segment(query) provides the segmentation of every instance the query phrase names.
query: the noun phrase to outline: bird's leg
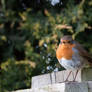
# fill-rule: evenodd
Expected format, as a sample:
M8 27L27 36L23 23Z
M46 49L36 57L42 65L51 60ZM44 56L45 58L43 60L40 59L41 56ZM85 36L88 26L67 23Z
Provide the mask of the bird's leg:
M70 71L65 81L66 82L67 82L69 77L72 72L73 71Z
M73 81L75 81L78 73L80 71L78 70L77 70Z

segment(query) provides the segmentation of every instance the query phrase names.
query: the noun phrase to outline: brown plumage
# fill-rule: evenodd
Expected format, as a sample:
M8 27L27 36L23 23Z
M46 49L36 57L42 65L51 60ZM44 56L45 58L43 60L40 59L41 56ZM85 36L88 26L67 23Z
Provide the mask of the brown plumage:
M79 52L81 56L83 56L86 60L87 58L88 62L92 63L92 57L83 47L83 46L76 41L75 42L75 48L78 49Z

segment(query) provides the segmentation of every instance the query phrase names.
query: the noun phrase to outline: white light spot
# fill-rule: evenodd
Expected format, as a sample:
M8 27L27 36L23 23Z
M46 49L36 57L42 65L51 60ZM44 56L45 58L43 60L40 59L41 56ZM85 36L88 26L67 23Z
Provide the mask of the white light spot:
M51 3L53 6L61 1L59 0L52 0Z

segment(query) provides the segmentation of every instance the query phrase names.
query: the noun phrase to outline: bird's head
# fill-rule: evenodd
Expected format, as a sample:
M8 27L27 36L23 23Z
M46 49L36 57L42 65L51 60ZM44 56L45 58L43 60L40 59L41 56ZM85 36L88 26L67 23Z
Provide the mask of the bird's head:
M63 48L73 48L75 46L74 41L72 38L73 37L69 35L65 35L67 36L62 37L60 41L61 44Z

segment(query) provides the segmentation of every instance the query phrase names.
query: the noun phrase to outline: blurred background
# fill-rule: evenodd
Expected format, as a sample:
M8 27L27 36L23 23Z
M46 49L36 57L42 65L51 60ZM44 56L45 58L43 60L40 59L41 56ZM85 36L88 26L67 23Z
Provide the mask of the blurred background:
M56 58L55 53L57 47L59 43L60 38L64 35L72 35L74 39L75 39L81 43L90 54L92 54L92 0L0 0L0 92L5 92L13 90L30 88L31 86L31 78L34 76L47 73L51 73L52 71L56 71L63 70L63 69L59 64Z

